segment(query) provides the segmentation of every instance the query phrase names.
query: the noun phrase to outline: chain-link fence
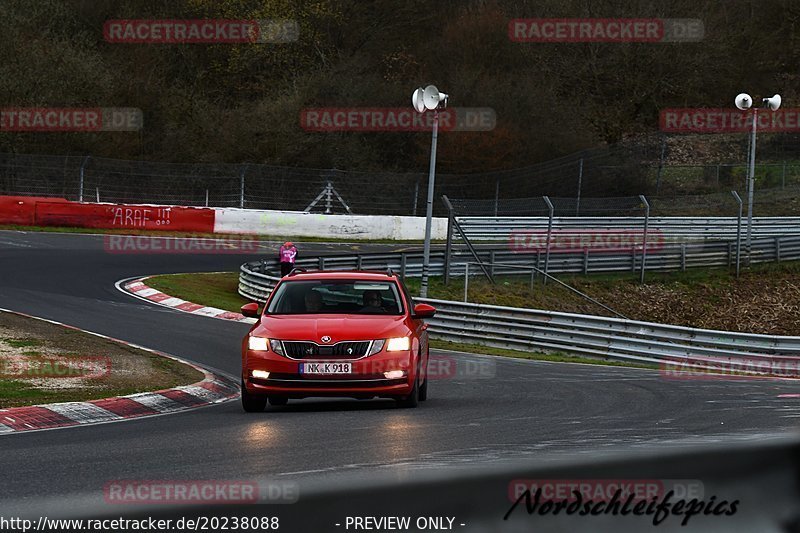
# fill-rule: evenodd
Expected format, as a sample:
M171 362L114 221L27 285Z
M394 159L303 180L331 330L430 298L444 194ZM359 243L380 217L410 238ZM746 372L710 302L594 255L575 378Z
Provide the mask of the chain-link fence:
M0 154L0 194L51 196L88 201L167 204L302 211L311 208L314 212L372 214L424 215L428 178L426 172L372 172L292 168L256 164L168 163L81 156ZM687 136L652 136L573 154L524 168L469 174L436 173L435 197L449 196L461 215L490 216L546 216L550 210L540 199L545 195L551 198L558 216L623 216L638 205L639 193L653 199L653 215L734 215L730 190L746 191L746 135L727 136L701 157L687 148L698 142ZM800 203L800 160L794 161L791 150L800 136L783 136L777 141L760 145L756 176L755 213L760 216L797 214ZM447 213L439 201L433 205L438 217ZM683 163L700 160L704 163Z

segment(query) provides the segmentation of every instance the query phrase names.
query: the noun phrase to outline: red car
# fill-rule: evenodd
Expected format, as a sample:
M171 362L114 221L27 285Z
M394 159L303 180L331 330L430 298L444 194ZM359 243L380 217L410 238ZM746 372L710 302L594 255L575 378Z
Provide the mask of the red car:
M270 295L259 317L257 303L242 306L242 315L260 318L244 339L242 347L242 402L245 412L262 411L269 400L270 405L284 405L292 398L332 396L364 399L378 397L394 398L400 406L415 407L427 397L428 334L423 319L434 316L435 308L426 304L415 305L401 279L389 271L385 273L362 271L328 271L300 272L294 271L279 282Z

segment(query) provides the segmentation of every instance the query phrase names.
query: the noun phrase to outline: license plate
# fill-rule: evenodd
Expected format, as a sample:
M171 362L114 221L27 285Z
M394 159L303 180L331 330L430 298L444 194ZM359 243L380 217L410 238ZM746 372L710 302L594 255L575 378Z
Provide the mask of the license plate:
M299 373L304 374L348 374L352 372L352 363L334 362L317 362L315 363L301 363L299 366Z

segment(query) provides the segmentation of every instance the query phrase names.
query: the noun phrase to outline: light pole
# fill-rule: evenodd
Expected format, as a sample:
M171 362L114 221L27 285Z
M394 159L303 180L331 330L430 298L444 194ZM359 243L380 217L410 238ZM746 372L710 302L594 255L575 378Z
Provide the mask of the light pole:
M420 292L421 299L427 297L428 281L430 266L430 246L432 226L432 214L434 194L436 154L438 131L438 110L446 107L448 95L440 92L435 86L430 85L425 88L417 88L412 95L412 103L417 112L422 113L431 109L434 113L430 162L426 211L426 221L421 285Z
M747 260L749 265L751 253L752 218L753 212L755 160L758 108L753 108L750 144L748 179L748 210L746 242ZM737 108L743 111L750 109L752 107L753 99L748 93L740 93L735 100L735 104ZM776 94L772 97L762 99L764 107L774 111L778 110L781 104L781 99L780 95Z

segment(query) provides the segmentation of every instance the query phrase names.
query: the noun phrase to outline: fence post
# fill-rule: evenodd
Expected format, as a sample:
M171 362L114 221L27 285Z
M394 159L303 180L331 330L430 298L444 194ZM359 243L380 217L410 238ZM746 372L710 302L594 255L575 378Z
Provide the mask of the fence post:
M729 269L732 265L733 261L733 244L735 243L729 242L728 245L728 263L727 265Z
M80 167L79 172L79 193L78 198L79 202L83 202L84 180L85 168L91 158L91 155L87 155L84 159Z
M100 196L99 191L99 187L100 186L96 187L96 203L100 203Z
M583 169L584 163L584 158L581 158L579 162L578 186L577 190L576 209L576 217L579 216L580 205L582 186Z
M776 236L774 239L775 248L776 260L778 262L782 261L781 260L780 238L780 237Z
M464 292L464 302L468 302L468 292L469 270L469 263L468 260L465 264L465 271Z
M417 216L417 206L418 202L419 186L419 180L417 179L415 183L414 192L413 205L412 216Z
M494 277L495 273L495 251L491 250L489 255L490 267L490 274L493 278Z
M785 188L786 168L786 162L784 161L782 165L782 189Z
M588 275L589 259L589 249L585 247L584 251L583 266L583 271L584 275Z
M686 267L686 243L684 242L685 243L681 243L681 254L680 258L681 264L681 271L685 273Z
M499 195L499 191L500 185L499 178L497 178L496 181L495 199L494 204L494 217L498 216Z
M245 178L246 170L248 165L246 163L241 170L239 175L240 181L240 192L239 207L244 209L245 201Z
M740 271L741 243L741 227L743 206L743 202L742 200L736 191L731 191L731 193L734 197L738 204L737 226L736 243L736 276L738 280Z
M662 135L661 142L661 150L658 168L657 170L656 195L659 194L662 175L664 165L666 142L666 137Z
M649 203L644 195L640 195L639 197L645 207L644 230L643 235L641 268L640 283L644 283L645 271L646 266L647 246L648 229L650 209L650 205Z
M405 253L401 253L401 278L405 279L407 270L407 254Z
M554 212L554 207L550 200L548 196L544 196L543 198L549 209L549 215L547 236L546 245L545 261L544 270L543 283L546 284L547 282L547 276L548 272L551 243L552 228Z
M209 189L206 189L205 192L205 207L209 207Z
M449 272L450 270L450 262L452 250L453 221L454 213L453 207L447 195L443 195L442 198L448 213L446 244L444 263L444 282L446 286L449 285L450 276Z
M363 258L361 254L357 255L356 268L358 270L362 270L363 260Z
M325 264L324 257L319 257L318 260L318 269L320 270L324 270Z

